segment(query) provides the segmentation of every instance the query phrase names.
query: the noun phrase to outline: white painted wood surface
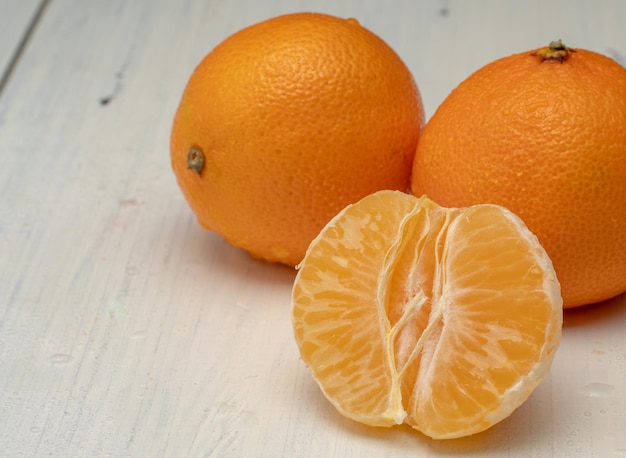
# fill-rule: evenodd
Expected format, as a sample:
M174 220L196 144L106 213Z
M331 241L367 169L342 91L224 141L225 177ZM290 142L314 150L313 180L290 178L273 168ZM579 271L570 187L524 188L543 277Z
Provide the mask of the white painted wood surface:
M0 83L4 80L3 75L10 67L15 55L19 54L24 46L27 44L29 31L33 30L38 16L38 11L45 3L41 0L0 0Z
M453 441L432 441L407 428L371 429L342 418L324 399L297 354L289 319L290 290L294 271L256 261L199 228L179 192L169 166L168 139L173 113L187 78L202 56L228 35L249 24L288 11L313 10L355 17L393 46L415 74L429 117L448 92L472 71L495 58L562 38L567 44L600 51L626 63L626 1L447 1L331 0L202 2L190 0L50 0L0 95L0 456L226 457L328 456L348 457L377 456L597 457L626 456L626 299L623 295L600 306L565 313L564 339L549 377L510 418L481 435ZM0 0L0 65L13 55L40 2ZM13 21L19 3L22 17Z

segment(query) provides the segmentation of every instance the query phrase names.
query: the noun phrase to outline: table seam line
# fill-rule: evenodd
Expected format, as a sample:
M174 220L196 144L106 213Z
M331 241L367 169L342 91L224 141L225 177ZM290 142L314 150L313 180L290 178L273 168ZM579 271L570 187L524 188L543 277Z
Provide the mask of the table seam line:
M45 10L50 2L50 0L42 0L21 38L6 67L0 78L0 98L1 98L20 60L42 17Z

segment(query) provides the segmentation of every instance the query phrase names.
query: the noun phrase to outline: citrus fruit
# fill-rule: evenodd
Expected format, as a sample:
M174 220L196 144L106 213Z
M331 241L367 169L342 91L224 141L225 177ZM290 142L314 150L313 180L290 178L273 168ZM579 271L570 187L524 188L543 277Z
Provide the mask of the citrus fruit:
M505 206L522 218L550 255L561 284L565 308L603 301L626 290L626 69L608 57L582 49L569 49L560 42L552 42L549 47L508 56L488 64L468 77L446 98L426 124L416 152L412 175L412 190L415 195L426 194L442 206L466 206L479 203L493 203Z
M422 102L417 86L409 70L398 56L384 41L354 20L314 13L297 13L276 17L248 27L227 38L204 58L190 77L175 115L171 136L171 161L179 186L202 226L220 234L231 244L249 251L254 257L294 265L302 259L309 243L332 217L346 205L380 189L409 189L412 159L424 121Z
M313 240L299 268L292 292L292 324L300 353L326 397L344 415L367 425L384 426L406 423L432 438L454 438L480 432L511 414L547 375L561 336L562 308L559 285L550 260L538 241L518 217L503 207L485 204L466 208L442 208L424 196L420 198L397 191L379 191L342 210Z

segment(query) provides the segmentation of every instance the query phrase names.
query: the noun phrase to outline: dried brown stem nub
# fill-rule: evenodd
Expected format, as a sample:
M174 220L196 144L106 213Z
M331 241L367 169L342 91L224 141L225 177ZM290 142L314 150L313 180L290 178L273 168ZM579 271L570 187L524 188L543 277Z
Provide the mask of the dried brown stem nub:
M196 172L200 175L204 167L205 162L205 158L204 154L200 148L196 146L192 146L189 150L187 156L187 162L188 168Z
M540 62L548 61L549 62L557 62L562 63L566 61L575 50L566 46L562 43L561 39L551 42L547 47L541 48L530 54L539 57Z

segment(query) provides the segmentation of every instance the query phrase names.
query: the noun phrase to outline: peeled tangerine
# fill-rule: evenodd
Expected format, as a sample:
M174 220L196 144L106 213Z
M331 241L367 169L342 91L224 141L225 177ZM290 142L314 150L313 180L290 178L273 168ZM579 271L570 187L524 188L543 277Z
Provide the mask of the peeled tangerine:
M312 242L298 272L293 289L292 322L300 353L326 397L343 415L370 426L389 426L406 423L432 438L455 438L481 432L510 415L547 375L561 338L562 304L559 285L551 261L537 239L517 216L499 205L479 205L466 208L442 208L426 197L419 198L397 191L379 191L342 210Z

